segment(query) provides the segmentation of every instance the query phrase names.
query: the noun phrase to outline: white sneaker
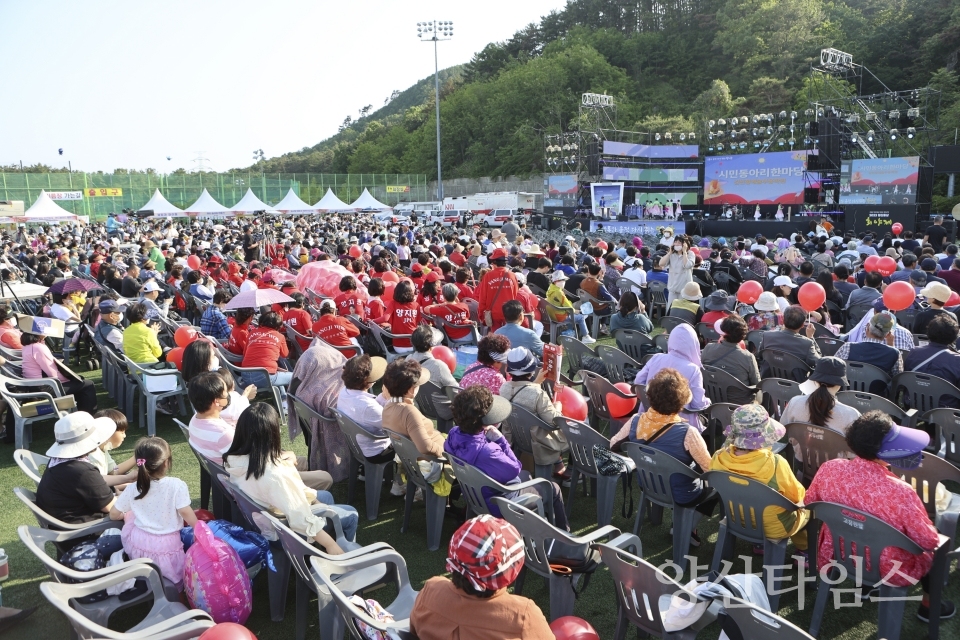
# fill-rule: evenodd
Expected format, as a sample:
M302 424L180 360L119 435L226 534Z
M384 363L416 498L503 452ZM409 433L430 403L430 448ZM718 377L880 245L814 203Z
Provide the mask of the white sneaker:
M581 339L582 344L592 344L596 342L596 339L595 339L590 336L586 336Z
M395 496L401 496L405 495L406 491L406 484L393 483L390 490L390 495Z

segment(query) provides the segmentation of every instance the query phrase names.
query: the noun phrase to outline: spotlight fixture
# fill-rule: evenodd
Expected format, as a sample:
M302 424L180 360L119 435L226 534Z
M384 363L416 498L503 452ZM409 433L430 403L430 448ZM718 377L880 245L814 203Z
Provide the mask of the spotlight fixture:
M751 135L755 137L758 135L758 130L755 126L751 131Z
M818 118L824 116L824 112L823 108L818 108L816 112Z
M694 132L690 132L688 135L688 139L691 140L695 140L696 138L696 133Z
M684 133L680 133L679 136L679 140L681 141L685 141L686 139L686 134Z
M739 148L742 150L746 148L746 142L740 142L739 144Z
M708 140L711 141L714 139L714 135L713 132L709 132L708 135Z
M909 108L907 111L907 116L912 119L916 119L920 116L920 112L919 108L913 107L914 108Z
M786 119L788 114L786 114L788 113L784 110L779 113L779 118L782 119Z
M768 126L766 129L766 135L768 136L772 136L774 131L772 127Z
M899 120L901 114L900 111L895 109L889 112L888 116L890 120Z
M656 142L661 140L661 135L660 133L656 133L654 138Z
M744 128L740 130L740 135L741 137L745 137L748 135L748 131Z
M718 143L717 145L717 149L718 151L722 151L724 150L724 146L723 143Z
M664 138L667 140L671 140L672 138L672 134L671 132L667 132L664 134Z
M735 127L738 126L739 122L738 118L734 117L735 118L732 118L730 122L731 126Z
M867 133L867 142L870 143L874 142L875 135L875 131L871 129Z
M761 145L760 141L754 141L753 145L755 149L759 149L761 146Z
M717 125L721 127L725 127L727 125L727 121L723 118L721 118L717 121Z
M907 130L907 137L908 139L912 139L915 137L916 133L916 129L913 127L908 127Z
M717 124L715 120L712 119L708 121L708 127L711 129L713 129L716 125Z
M865 117L866 121L870 122L878 120L877 119L877 115L875 112L871 111L867 111Z
M758 115L753 115L750 120L753 124L757 124L759 122L760 118Z
M790 117L792 120L797 118L798 116L798 115L797 111L791 111L790 113Z
M804 112L805 117L813 117L815 113L813 109L807 108Z
M782 138L781 137L778 141L778 146L785 146L786 143L784 139Z
M855 144L859 143L858 142L858 136L856 132L854 132L851 136L851 142Z
M899 136L899 132L898 129L894 128L889 131L889 136L891 141L895 141Z
M789 146L791 147L795 146L796 142L796 139L793 137L791 137L788 141Z

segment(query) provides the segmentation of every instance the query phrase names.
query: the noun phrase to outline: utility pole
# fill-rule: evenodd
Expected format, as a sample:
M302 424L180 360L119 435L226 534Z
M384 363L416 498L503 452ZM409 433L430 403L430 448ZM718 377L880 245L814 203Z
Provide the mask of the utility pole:
M435 50L435 91L436 125L437 163L438 174L437 197L442 204L443 198L442 170L441 155L441 137L439 83L438 49L437 42L453 39L453 21L429 21L417 23L418 36L422 42L433 42Z

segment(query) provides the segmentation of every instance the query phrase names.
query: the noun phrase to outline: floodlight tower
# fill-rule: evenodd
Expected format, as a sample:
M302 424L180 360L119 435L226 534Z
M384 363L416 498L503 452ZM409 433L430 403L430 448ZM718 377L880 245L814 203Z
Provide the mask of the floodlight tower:
M443 192L441 158L441 139L439 93L439 76L437 42L453 39L453 21L436 21L417 22L417 30L418 36L422 42L433 42L435 50L435 74L436 118L436 133L438 180L437 195L438 200L442 202L443 198Z

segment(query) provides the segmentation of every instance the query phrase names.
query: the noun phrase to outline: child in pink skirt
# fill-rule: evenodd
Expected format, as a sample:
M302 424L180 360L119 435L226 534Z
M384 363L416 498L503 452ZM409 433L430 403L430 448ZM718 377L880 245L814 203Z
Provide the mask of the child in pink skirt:
M137 482L127 486L117 499L110 512L111 519L124 521L121 537L125 553L131 559L148 558L158 566L163 577L182 588L185 555L180 536L180 529L185 526L193 527L198 520L191 506L188 487L182 480L165 475L173 465L170 447L166 441L157 437L145 437L138 441L134 455L137 467Z

